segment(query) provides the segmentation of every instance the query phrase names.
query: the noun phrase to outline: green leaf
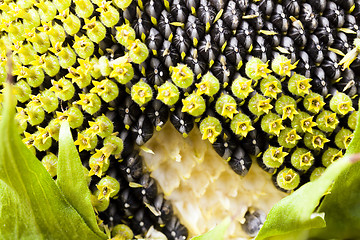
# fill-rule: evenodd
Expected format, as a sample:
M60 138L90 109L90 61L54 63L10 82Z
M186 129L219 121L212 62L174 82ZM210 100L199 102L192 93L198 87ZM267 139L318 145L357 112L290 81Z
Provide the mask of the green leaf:
M191 240L223 240L224 238L224 236L231 222L231 218L229 217L223 220L223 221L208 232L206 233L192 238Z
M326 212L325 218L327 225L327 227L318 231L312 231L310 235L319 237L323 239L337 238L346 239L360 239L360 175L359 177L360 170L360 164L356 162L356 164L342 173L335 183L331 191L331 194L326 197L320 206L319 210Z
M284 235L281 235L268 238L270 240L308 240L309 232L308 230L298 230L300 231L295 231L288 233Z
M321 198L331 186L334 180L345 169L351 165L350 157L346 156L330 165L326 170L321 177L314 181L306 184L290 195L286 197L276 204L271 210L267 218L256 239L257 240L266 239L270 239L275 236L281 236L293 233L294 235L293 239L306 239L308 238L303 238L301 230L308 230L312 228L322 228L326 225L322 214L314 214L315 209L318 205Z
M320 230L312 231L310 235L325 239L334 238L351 238L360 239L360 163L355 163L341 174L335 182L331 191L331 194L326 196L320 206L318 210L326 212L325 219L327 224L326 228ZM347 150L345 156L347 156L360 153L360 116L359 116L354 134L354 137Z
M98 227L94 210L91 201L91 196L84 173L83 166L80 159L79 154L74 144L70 129L69 123L66 121L62 121L59 136L59 150L57 170L57 184L67 200L75 209L84 220L87 225L97 234L102 237L107 237Z
M13 94L13 86L7 83L4 97L2 119L0 125L0 172L1 188L6 189L6 193L2 193L0 205L1 211L0 219L13 219L6 225L1 225L0 228L3 234L0 239L91 239L105 239L100 237L91 230L78 213L69 203L42 164L21 141L14 118L16 101ZM10 215L20 213L16 218ZM23 230L27 230L20 237L19 236Z
M37 225L27 224L30 223L35 222L35 218L33 214L26 211L24 211L30 207L25 208L21 207L21 204L26 204L20 199L18 194L4 182L0 179L0 227L0 236L4 239L42 239Z

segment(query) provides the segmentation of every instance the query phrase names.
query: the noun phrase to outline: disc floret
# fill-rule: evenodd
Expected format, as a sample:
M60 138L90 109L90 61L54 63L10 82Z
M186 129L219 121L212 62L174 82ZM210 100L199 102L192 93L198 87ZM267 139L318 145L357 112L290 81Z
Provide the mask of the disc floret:
M339 159L343 157L343 154L341 150L334 148L328 148L322 155L322 164L326 167L330 166L332 163Z
M84 111L85 111L92 115L101 109L101 101L99 97L96 94L92 93L88 93L86 94L79 94L80 100L75 103L79 105L80 105Z
M354 109L352 106L352 101L350 97L344 93L340 92L338 92L331 98L330 102L330 106L331 110L341 115L345 115L351 111L354 111Z
M267 78L268 76L268 74L272 72L269 68L268 70L268 62L265 63L260 60L259 58L253 57L246 63L245 71L246 75L250 78L256 81L262 78Z
M73 85L70 81L63 77L59 80L58 81L54 80L51 81L52 85L53 85L49 90L53 91L58 98L64 101L70 100L74 95L75 91L75 89Z
M92 81L92 83L94 86L90 91L90 93L95 93L101 97L101 99L108 103L108 102L112 101L117 98L119 94L119 90L117 84L112 81L108 79L105 79L100 82L96 81Z
M291 163L293 167L300 171L306 171L313 165L314 161L314 157L312 153L308 149L302 148L297 148L293 153L291 157Z
M63 112L56 112L57 118L61 121L66 120L68 121L71 128L75 129L80 127L83 123L84 119L83 114L79 108L75 106L72 106Z
M99 12L100 12L100 19L103 24L107 27L109 28L112 27L118 23L119 19L119 12L111 5L112 1L100 0L98 4L99 7L95 10Z
M262 156L262 161L265 165L266 167L271 168L278 168L283 164L285 157L289 154L283 150L283 147L277 147L269 146L269 147L264 153L263 158Z
M279 172L276 179L278 181L276 181L279 187L287 191L289 191L293 190L298 187L298 186L300 183L300 177L298 173L292 169L288 168L285 168Z
M273 134L274 135L279 136L281 130L285 129L285 128L282 123L282 120L277 114L273 113L269 113L262 118L261 123L261 127L263 131L269 134Z
M281 83L277 78L272 75L269 75L269 76L267 79L265 78L261 80L260 85L261 92L265 95L264 96L276 99L278 94L282 92L281 87Z
M82 58L85 59L89 57L93 54L94 50L94 43L88 38L84 35L80 37L79 38L76 34L74 37L74 39L75 41L73 45L73 48L78 55Z
M88 151L92 150L96 147L98 140L97 142L97 137L93 136L89 134L84 131L78 133L77 139L74 143L74 144L79 146L79 152L81 152L84 150Z
M299 74L296 73L292 75L288 82L288 89L292 94L296 96L300 96L304 97L306 95L310 93L311 85L310 83L311 79Z
M59 14L54 18L56 18L62 21L64 29L68 35L73 36L80 30L81 26L81 24L80 19L69 11L69 8L64 9L66 10L59 10Z
M115 78L119 83L124 84L128 83L134 76L134 71L132 66L129 60L128 54L126 54L123 56L118 58L112 62L112 71L110 70L111 71L109 77L111 78Z
M128 44L135 40L136 36L136 34L133 28L131 28L129 24L124 24L124 25L114 28L118 31L117 32L115 36L116 40L122 45L126 47L128 47Z
M336 134L335 138L335 142L336 146L340 148L341 149L347 149L350 143L354 136L354 135L351 130L344 128L343 128Z
M241 137L246 137L249 132L255 129L252 125L251 119L245 114L241 113L239 113L235 115L231 121L230 126L231 130L237 135Z
M99 137L104 138L111 135L113 133L114 127L112 122L109 118L104 115L97 117L94 122L92 121L90 121L88 122L90 127L85 130L86 133L91 135L92 136L98 135Z
M304 143L306 146L307 147L312 150L319 150L324 148L326 143L330 141L331 140L327 139L325 135L322 131L314 129L313 132L314 133L306 133L304 137Z
M136 102L139 106L142 106L148 102L152 99L153 93L151 88L150 85L141 80L139 82L132 86L131 91L131 97L135 103Z
M232 92L237 98L242 99L246 99L249 95L249 94L253 92L254 90L252 87L252 80L239 76L233 82L231 88Z
M135 64L140 64L145 61L148 57L149 55L149 51L146 45L139 40L140 39L135 39L135 41L130 41L127 47L129 51L129 56L132 62L137 63Z
M313 113L319 113L325 104L324 100L323 102L323 97L319 94L312 92L304 98L303 103L304 107L310 112Z
M292 72L291 71L296 68L297 62L296 62L293 64L291 64L291 59L289 59L283 55L279 54L272 60L271 67L272 71L276 73L278 75L282 77L286 76L290 77Z
M99 196L98 197L99 200L103 198L110 199L108 198L113 197L118 193L120 189L120 185L118 181L116 179L109 176L106 176L101 179L97 185L96 185L100 192Z
M187 88L191 86L193 82L194 78L194 74L192 70L186 65L182 64L178 64L176 67L172 67L170 70L172 71L171 78L175 85L181 88Z
M205 112L206 108L206 104L204 99L200 96L194 93L192 93L184 99L182 101L183 105L182 110L182 112L186 112L193 116L197 117L202 115Z
M200 126L200 131L202 135L202 139L204 140L207 139L212 143L214 143L216 140L217 136L219 136L222 130L222 127L220 122L217 118L209 116L207 117L201 121Z
M108 170L110 163L109 159L104 156L101 151L96 149L96 153L91 156L89 160L89 168L90 166L89 176L95 175L99 177L100 177Z
M210 72L209 72L203 76L200 83L196 83L195 86L197 87L196 94L200 95L204 94L209 96L211 97L216 94L219 90L220 88L220 84L218 79Z
M279 144L284 147L287 148L292 148L296 146L298 142L301 138L297 133L295 129L293 129L286 127L285 129L280 132L278 139Z
M262 95L257 93L249 100L248 106L250 111L254 114L258 116L260 116L264 114L265 113L267 114L273 107L270 102L271 102L271 98L267 98Z
M161 85L158 89L158 94L156 98L157 99L161 101L167 105L171 106L175 104L178 101L180 93L178 88L172 83L168 81L165 82L165 83Z
M237 104L234 98L230 95L226 94L222 94L218 99L216 102L215 107L216 112L220 114L221 116L226 117L232 119L234 114L238 113L237 108Z
M317 116L316 121L317 125L319 129L325 132L333 132L338 125L339 123L339 121L336 115L336 113L332 112L333 111L324 110Z
M43 157L41 161L43 165L49 173L52 176L50 177L55 177L57 174L57 160L58 160L56 155L52 153L49 153Z

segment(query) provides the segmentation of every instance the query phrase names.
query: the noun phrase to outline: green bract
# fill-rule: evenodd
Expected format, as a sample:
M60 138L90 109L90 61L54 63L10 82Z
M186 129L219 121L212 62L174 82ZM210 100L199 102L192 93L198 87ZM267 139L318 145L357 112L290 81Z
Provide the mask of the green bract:
M231 218L229 217L225 219L219 224L208 232L202 235L192 238L191 240L211 240L209 239L223 240L228 227L229 227L231 222Z
M57 170L57 184L52 178L43 165L21 141L17 131L14 119L16 101L11 93L13 86L7 85L5 93L4 109L0 126L0 174L0 222L1 226L0 233L3 239L106 239L106 235L99 230L90 200L90 194L83 172L83 167L72 139L68 122L63 122L60 132L59 144L60 146Z

